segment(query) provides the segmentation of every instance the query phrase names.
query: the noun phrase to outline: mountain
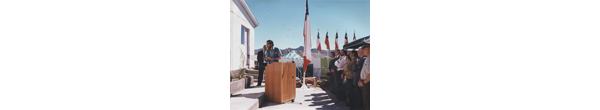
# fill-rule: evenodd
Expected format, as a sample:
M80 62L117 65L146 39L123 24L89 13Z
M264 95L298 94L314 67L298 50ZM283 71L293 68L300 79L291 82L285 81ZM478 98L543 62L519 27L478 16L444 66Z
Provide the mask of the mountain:
M296 48L280 48L280 50L282 53L282 55L286 55L290 52L288 51L295 51L297 54L302 55L302 54L304 50L304 46L300 46ZM328 53L331 53L326 50L327 49L322 49L322 52L320 52L321 55L319 56L328 56ZM314 55L315 54L319 53L317 49L316 48L312 48L311 51ZM256 49L255 49L254 53L257 54L259 50L260 51L263 49L262 48ZM330 51L333 52L333 51L334 50Z

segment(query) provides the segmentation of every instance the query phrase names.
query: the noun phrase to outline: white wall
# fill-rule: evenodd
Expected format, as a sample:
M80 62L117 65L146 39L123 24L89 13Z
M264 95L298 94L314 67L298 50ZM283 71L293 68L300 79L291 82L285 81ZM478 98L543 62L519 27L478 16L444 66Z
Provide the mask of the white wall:
M248 44L250 48L250 52L251 58L254 54L254 25L249 22L251 22L250 18L238 0L231 0L230 3L230 70L234 70L242 68L245 68L240 66L241 61L240 60L241 55L244 55L245 59L243 60L247 59L246 53L247 54L248 53L246 47ZM243 26L249 29L249 38L248 38L244 40L249 40L249 44L243 43L245 44L241 44L241 26ZM250 64L250 68L254 66L254 60L251 60ZM242 65L245 66L245 64Z

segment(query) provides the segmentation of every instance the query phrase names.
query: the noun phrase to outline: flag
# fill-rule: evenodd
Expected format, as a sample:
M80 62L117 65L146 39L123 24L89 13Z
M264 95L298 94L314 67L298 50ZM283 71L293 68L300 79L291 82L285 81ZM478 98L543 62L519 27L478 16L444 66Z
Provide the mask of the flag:
M309 17L308 4L308 0L306 0L306 9L304 25L304 52L303 59L304 57L303 68L304 70L302 71L306 72L307 67L310 62L311 62L310 60L312 55L311 54L311 43L310 22Z
M354 36L353 41L357 40L356 39L356 36L354 31Z
M328 51L329 50L330 50L328 37L328 33L327 31L326 36L325 43Z
M317 35L317 43L318 47L317 45L317 49L320 53L322 51L320 43L320 41L319 32Z
M354 36L353 41L356 41L355 30L354 32ZM354 51L355 51L355 49L351 50Z
M337 44L338 38L338 33L336 32L335 45L335 49L338 50L339 49L338 46L338 42Z
M345 34L345 41L344 45L348 44L348 42L347 31Z

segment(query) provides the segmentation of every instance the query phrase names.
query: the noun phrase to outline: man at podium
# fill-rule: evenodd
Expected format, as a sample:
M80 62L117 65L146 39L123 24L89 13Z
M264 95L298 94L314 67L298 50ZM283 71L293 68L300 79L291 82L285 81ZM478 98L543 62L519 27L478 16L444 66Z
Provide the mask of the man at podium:
M265 54L265 60L267 60L267 65L272 63L275 62L279 62L278 60L282 59L281 58L281 52L278 48L274 47L274 44L272 40L268 40L267 43L267 48L268 48L265 52L266 56Z

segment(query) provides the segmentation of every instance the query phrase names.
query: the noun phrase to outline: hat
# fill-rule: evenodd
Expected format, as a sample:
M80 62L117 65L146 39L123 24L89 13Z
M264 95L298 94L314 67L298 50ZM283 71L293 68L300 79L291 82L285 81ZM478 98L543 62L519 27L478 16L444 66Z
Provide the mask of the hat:
M370 47L370 44L362 44L364 45L359 48L362 49L367 47Z

